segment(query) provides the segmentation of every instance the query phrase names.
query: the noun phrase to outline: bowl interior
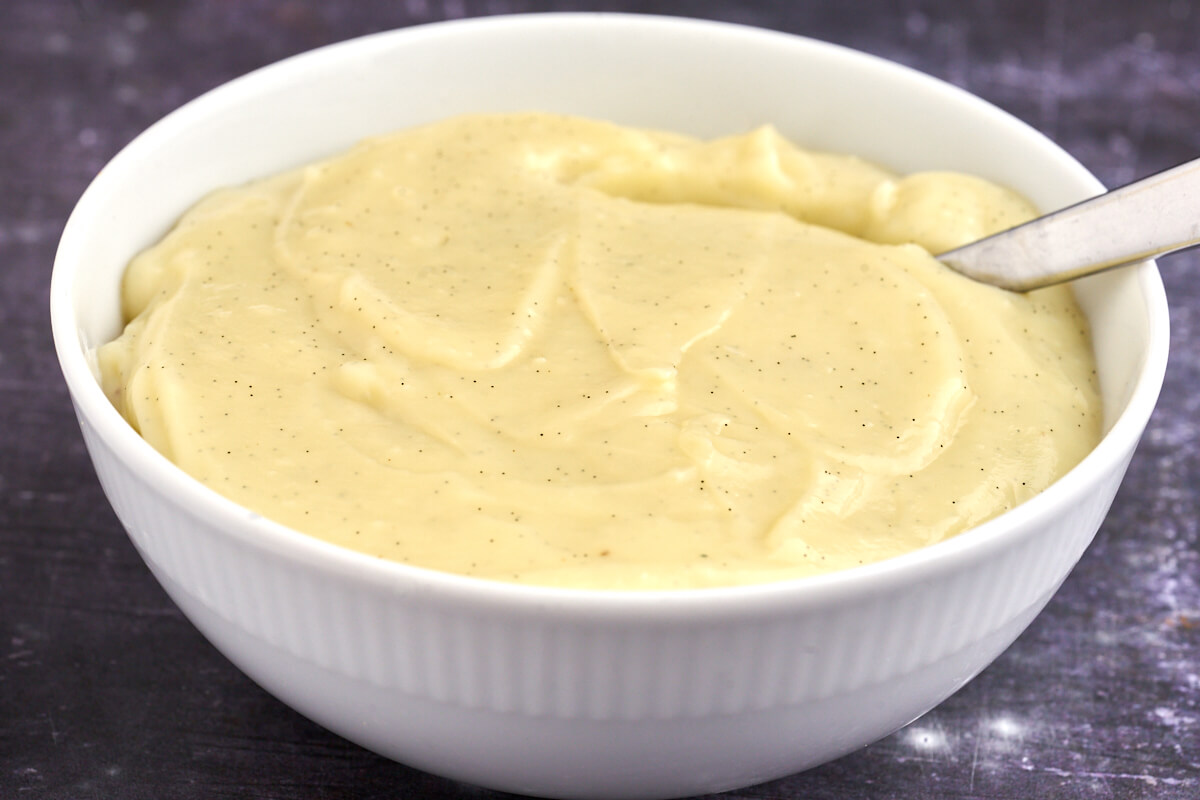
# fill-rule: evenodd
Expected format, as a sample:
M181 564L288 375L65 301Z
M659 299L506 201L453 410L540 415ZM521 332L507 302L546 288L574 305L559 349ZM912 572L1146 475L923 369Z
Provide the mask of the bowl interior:
M183 211L207 191L281 170L343 149L362 137L465 112L531 109L576 114L706 136L736 133L768 122L803 146L857 154L900 171L937 168L967 171L1010 185L1044 209L1058 208L1103 189L1083 167L1034 130L973 96L898 65L824 43L749 28L665 18L575 14L509 17L441 24L380 34L314 51L250 74L192 102L150 128L111 162L86 192L65 229L55 267L52 303L56 344L77 408L106 435L125 438L129 447L143 447L102 395L94 378L90 351L120 332L119 277L132 255L161 237ZM1077 283L1077 294L1092 323L1106 413L1105 428L1135 442L1156 397L1166 350L1165 299L1153 266L1096 276Z

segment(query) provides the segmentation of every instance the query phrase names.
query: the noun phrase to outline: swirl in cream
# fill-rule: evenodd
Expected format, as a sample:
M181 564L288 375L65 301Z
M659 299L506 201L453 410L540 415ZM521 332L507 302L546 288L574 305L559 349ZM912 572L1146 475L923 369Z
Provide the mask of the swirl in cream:
M99 352L106 392L148 441L203 483L266 516L336 544L411 564L501 580L601 588L675 588L767 581L847 568L931 544L995 516L1046 487L1082 458L1099 437L1099 406L1086 324L1066 288L1016 296L948 272L930 254L1025 220L1034 210L1008 191L968 176L929 172L901 179L855 158L799 151L770 128L711 142L546 114L469 115L367 141L343 156L205 198L162 241L132 262L124 283L127 331Z

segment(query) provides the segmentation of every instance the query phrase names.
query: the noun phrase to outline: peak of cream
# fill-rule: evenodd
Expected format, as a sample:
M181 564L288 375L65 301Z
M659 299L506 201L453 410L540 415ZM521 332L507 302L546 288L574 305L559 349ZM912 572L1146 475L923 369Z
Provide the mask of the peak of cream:
M851 567L925 546L993 517L1041 490L1081 459L1099 438L1099 403L1085 321L1064 287L1020 296L974 283L945 269L929 255L1035 216L1013 193L968 176L928 173L901 178L852 157L801 151L770 128L711 142L545 113L463 116L363 142L343 156L205 198L159 243L132 261L123 284L127 330L99 352L105 390L146 439L198 480L267 517L340 545L419 566L501 580L610 589L692 587L767 581Z

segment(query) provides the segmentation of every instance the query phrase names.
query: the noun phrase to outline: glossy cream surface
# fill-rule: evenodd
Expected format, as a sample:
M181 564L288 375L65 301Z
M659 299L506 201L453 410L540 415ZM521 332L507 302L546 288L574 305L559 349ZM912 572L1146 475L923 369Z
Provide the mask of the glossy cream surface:
M710 142L557 115L514 114L461 117L367 141L330 160L204 198L164 239L131 262L123 287L127 330L98 352L105 391L148 442L197 479L263 515L330 542L413 565L501 580L610 589L695 587L768 581L843 569L923 547L993 517L1043 489L1081 459L1099 439L1100 410L1086 324L1065 287L1019 296L954 275L929 256L1032 217L1034 210L1014 194L970 176L928 172L901 178L852 157L800 151L769 128Z

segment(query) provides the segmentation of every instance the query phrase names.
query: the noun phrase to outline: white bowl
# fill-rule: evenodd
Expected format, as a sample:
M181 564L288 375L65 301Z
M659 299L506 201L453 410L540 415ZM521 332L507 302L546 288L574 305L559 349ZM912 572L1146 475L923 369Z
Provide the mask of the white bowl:
M889 62L803 38L725 24L639 16L581 14L503 17L439 24L370 36L299 56L238 79L186 105L146 131L107 165L80 200L64 231L54 268L51 303L56 347L89 450L108 497L146 563L187 616L235 664L286 703L349 740L424 770L500 789L555 796L667 797L730 789L799 771L867 744L916 718L959 688L1007 647L1045 605L1089 543L1105 514L1157 397L1167 357L1167 309L1160 279L1153 264L1079 281L1076 291L1094 329L1106 418L1104 439L1080 465L1042 494L983 526L925 550L844 573L770 585L675 592L611 593L524 587L464 578L390 563L336 548L263 519L194 482L140 439L108 402L96 382L90 353L119 332L118 283L129 257L161 236L182 211L207 191L328 155L367 135L468 111L541 109L709 136L743 131L769 121L803 145L860 154L899 170L957 168L1010 184L1047 210L1078 200L1102 188L1083 167L1038 133L974 96Z

